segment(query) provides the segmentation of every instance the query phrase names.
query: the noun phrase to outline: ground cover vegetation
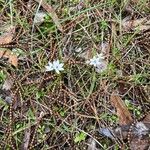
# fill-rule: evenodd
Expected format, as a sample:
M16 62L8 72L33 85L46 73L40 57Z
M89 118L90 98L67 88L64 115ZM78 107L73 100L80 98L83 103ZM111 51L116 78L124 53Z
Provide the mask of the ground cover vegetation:
M100 1L94 0L0 0L0 143L1 149L28 150L28 149L43 150L49 149L68 150L80 149L95 150L103 149L114 150L122 149L141 150L147 149L150 144L150 117L149 113L150 105L150 28L150 2L147 0L102 0Z

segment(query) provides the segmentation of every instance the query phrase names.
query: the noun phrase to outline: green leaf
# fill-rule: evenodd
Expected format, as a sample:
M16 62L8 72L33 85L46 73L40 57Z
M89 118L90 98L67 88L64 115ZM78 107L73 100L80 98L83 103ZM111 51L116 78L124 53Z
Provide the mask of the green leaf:
M86 134L82 132L81 132L75 135L74 143L75 142L76 143L80 143L80 142L85 140L86 136Z

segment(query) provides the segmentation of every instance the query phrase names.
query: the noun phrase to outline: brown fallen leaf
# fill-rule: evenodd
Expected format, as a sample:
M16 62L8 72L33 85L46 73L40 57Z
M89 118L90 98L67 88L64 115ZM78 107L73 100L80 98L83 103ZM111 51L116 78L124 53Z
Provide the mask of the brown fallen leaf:
M55 11L52 7L51 5L50 5L44 0L41 2L41 0L34 0L38 3L41 3L41 5L49 14L50 12L50 15L55 24L60 31L63 32L63 28L59 21L59 19Z
M12 27L7 30L5 29L6 30L0 37L0 45L8 44L12 42L15 30L15 27Z
M125 125L129 124L133 122L133 120L130 113L122 100L114 91L111 95L110 100L111 100L111 104L115 107L117 112L117 116L119 117L119 124L121 125Z
M6 44L10 44L8 43L12 42L13 36L11 33L6 33L0 36L0 45Z
M150 22L148 18L146 17L138 19L136 19L132 20L134 19L130 19L128 20L127 18L123 19L122 24L122 25L125 31L126 30L127 31L131 29L134 30L136 30L137 29L141 31L150 29Z
M18 65L18 60L17 56L13 53L11 53L13 52L8 49L4 48L0 48L0 58L5 57L3 58L8 58L8 62L14 66L17 67Z

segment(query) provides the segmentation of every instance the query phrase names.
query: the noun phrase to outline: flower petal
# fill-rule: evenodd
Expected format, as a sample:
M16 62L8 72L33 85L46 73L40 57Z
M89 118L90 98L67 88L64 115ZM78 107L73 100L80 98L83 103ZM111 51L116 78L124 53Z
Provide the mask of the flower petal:
M61 67L61 68L58 69L61 71L63 71L65 69Z
M52 71L54 69L48 66L46 66L46 71Z
M59 60L54 60L53 62L53 66L58 66L59 64Z
M48 65L50 66L54 65L50 62L48 62Z
M58 69L55 69L56 73L59 74L60 73Z

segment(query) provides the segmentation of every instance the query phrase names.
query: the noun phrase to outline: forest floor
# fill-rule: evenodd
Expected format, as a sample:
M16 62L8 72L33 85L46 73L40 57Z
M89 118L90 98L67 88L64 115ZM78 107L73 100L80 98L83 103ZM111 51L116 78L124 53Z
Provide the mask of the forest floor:
M102 150L116 150L120 149L142 150L147 149L150 144L150 116L148 113L150 109L150 2L146 0L141 1L137 0L128 0L124 1L114 0L82 0L23 0L11 1L0 0L0 141L1 149L27 150L31 149L40 150L52 149L61 150ZM119 135L116 129L120 129Z

